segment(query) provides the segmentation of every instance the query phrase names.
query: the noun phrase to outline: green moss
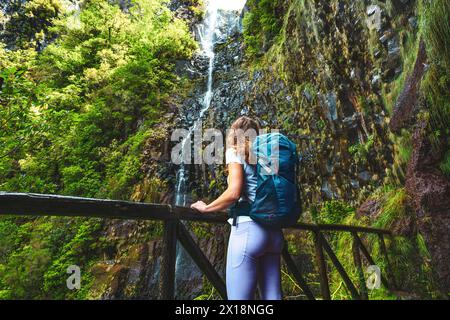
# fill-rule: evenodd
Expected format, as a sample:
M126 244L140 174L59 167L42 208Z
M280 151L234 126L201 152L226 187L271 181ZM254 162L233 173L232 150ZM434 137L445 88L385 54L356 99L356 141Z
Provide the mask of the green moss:
M447 0L438 0L430 2L421 1L423 14L421 20L423 38L426 44L428 58L430 64L429 69L422 84L423 91L428 101L429 125L429 134L435 150L447 150L449 145L450 128L449 124L450 120L450 54L449 50L450 44L450 4Z
M386 193L383 200L382 208L376 220L373 225L378 228L391 229L394 222L402 221L406 216L406 206L408 198L406 190L402 188L403 189L394 189Z
M398 144L398 156L400 161L404 164L406 164L410 159L413 151L411 137L410 133L406 131L404 131Z
M342 200L332 200L324 203L320 211L312 211L313 216L312 216L314 223L333 224L339 224L344 220L350 215L355 213L355 209Z
M448 150L445 155L443 160L440 166L440 168L445 175L450 176L450 150Z
M365 163L369 154L369 153L372 149L374 144L374 136L370 135L364 143L357 143L349 147L348 151L354 158L356 162L361 163Z
M277 13L277 10L280 6L280 1L266 0L262 0L258 1L254 0L250 0L246 3L249 9L244 16L243 20L244 32L244 40L246 47L246 53L253 57L262 55L271 45L279 34L282 27L280 17Z
M400 40L401 46L402 73L393 82L389 84L385 84L382 89L382 95L385 107L391 116L398 97L404 88L405 82L407 78L411 73L413 69L417 56L419 41L418 37L414 34L403 33L403 35Z

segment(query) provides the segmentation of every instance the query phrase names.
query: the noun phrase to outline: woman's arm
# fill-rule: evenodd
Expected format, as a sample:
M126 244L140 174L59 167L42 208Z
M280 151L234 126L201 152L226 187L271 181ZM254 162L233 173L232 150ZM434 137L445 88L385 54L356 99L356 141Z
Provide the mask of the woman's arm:
M242 165L237 163L230 163L228 166L229 175L228 173L228 186L225 192L214 201L208 205L201 201L199 201L191 205L191 208L196 209L203 213L220 211L228 208L239 199L241 195L244 182L244 174Z

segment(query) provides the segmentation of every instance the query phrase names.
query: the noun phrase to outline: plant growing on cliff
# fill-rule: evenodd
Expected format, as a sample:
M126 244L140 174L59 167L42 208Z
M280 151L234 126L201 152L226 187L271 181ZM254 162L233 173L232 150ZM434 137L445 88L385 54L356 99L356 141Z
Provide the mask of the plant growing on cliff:
M315 210L312 211L312 218L314 223L331 224L339 224L349 216L355 213L355 209L348 204L344 201L340 200L332 200L324 203L319 212Z
M252 56L258 56L265 52L269 48L280 32L282 25L282 21L280 18L279 11L280 5L279 0L274 1L272 0L250 0L246 3L250 10L246 12L243 20L244 30L244 41L247 47L246 53Z
M47 296L51 296L56 299L79 298L83 299L87 296L92 278L89 272L92 262L96 255L99 248L101 247L102 243L98 238L98 234L101 228L101 223L93 218L82 222L77 229L74 237L65 243L58 255L52 261L44 275L43 290ZM82 271L82 280L83 282L79 291L69 291L66 286L67 272L67 268L72 265L77 265Z
M429 69L422 84L423 90L428 101L429 125L430 137L435 149L446 152L449 149L450 123L450 54L449 50L450 44L450 3L445 0L437 0L435 1L422 1L421 5L423 10L422 25L422 31L424 40L426 44L428 58L430 63Z
M365 163L369 154L373 147L374 143L374 136L370 135L365 142L360 142L350 146L348 149L349 153L354 156L355 160L359 163Z
M434 289L429 261L429 254L423 238L419 233L407 236L385 237L386 244L388 248L389 258L394 274L388 274L387 263L380 249L379 239L377 235L367 235L363 240L374 260L383 272L390 280L394 279L396 284L402 289L412 292L414 296L427 297L435 297ZM404 228L409 222L408 217L407 198L406 189L384 188L379 190L371 197L380 203L380 207L373 217L358 217L351 213L341 222L345 224L367 225L379 228L392 229ZM336 255L353 282L360 290L364 288L365 284L354 263L352 253L352 236L348 233L339 233L332 236L330 243ZM330 281L330 288L333 299L351 299L351 295L343 283L338 271L331 268ZM387 288L382 288L368 291L369 299L398 299L402 297L388 291Z

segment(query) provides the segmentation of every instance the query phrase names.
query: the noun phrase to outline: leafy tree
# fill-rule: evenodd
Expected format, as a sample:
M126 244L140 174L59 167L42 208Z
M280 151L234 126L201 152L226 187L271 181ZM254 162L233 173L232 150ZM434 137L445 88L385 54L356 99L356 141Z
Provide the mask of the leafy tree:
M143 146L166 111L165 106L171 94L184 84L173 72L176 60L188 58L196 48L196 44L184 22L174 17L164 0L133 0L124 11L114 1L100 0L83 1L79 12L69 12L55 0L32 0L25 4L20 1L14 2L10 8L16 12L14 19L9 19L5 32L5 43L0 48L0 190L29 192L52 193L93 197L112 197L120 199L129 199L134 185L142 178L140 160ZM23 219L0 216L0 298L87 298L91 279L89 268L97 258L102 241L98 238L102 225L96 220L40 217ZM66 271L69 264L76 264L83 268L83 291L71 292L65 287ZM36 47L35 42L40 31L52 40L44 47ZM23 26L25 31L12 46L10 42Z

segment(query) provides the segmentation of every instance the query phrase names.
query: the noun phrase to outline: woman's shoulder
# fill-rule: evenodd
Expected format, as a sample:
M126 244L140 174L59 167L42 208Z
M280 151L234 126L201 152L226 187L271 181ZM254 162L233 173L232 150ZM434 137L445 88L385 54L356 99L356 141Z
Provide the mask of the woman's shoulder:
M226 164L234 163L243 164L244 162L240 156L235 148L228 148L226 151L225 156L226 160Z

